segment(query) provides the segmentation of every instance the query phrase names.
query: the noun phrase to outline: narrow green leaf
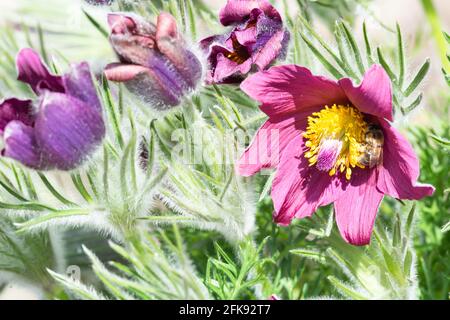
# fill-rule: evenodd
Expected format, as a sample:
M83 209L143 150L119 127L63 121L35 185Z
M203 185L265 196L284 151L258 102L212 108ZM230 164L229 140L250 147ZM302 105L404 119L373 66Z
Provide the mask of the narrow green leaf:
M113 103L109 85L108 81L104 76L102 81L104 96L106 103L108 113L112 121L113 128L117 141L118 142L120 147L123 148L124 143L122 134L120 129L119 120L119 119L115 110L114 103Z
M371 47L369 38L365 21L363 23L363 33L365 45L367 62L369 66L373 64L372 50Z
M86 209L69 209L67 210L60 210L54 211L50 213L33 218L23 223L16 223L15 225L20 228L16 231L19 233L26 231L30 228L49 221L54 219L58 219L76 216L82 216L89 215L90 210Z
M342 27L345 36L350 45L352 52L356 62L361 75L363 75L365 70L365 68L363 64L361 54L355 39L352 34L352 33L347 25L343 20L340 24Z
M71 174L71 179L74 185L80 194L87 203L93 203L93 199L92 197L87 190L85 186L79 173L75 173Z
M304 41L313 53L319 60L326 69L337 79L343 78L343 74L340 72L331 64L328 61L312 43L305 35L301 34L301 36Z
M397 84L398 82L398 80L394 73L390 67L389 64L384 57L382 51L381 52L381 48L378 47L377 50L377 54L379 62L385 70L393 82Z
M399 24L397 22L396 26L397 38L397 44L398 58L399 70L398 85L401 89L402 88L404 80L405 70L405 60L404 47L402 37L402 35Z
M96 19L83 9L82 10L83 13L92 25L106 38L108 38L109 34L109 33L104 27L100 25L100 23L96 21Z
M19 204L12 204L0 202L0 208L5 209L18 210L39 211L54 211L57 210L53 208L39 203L29 202L27 202Z
M343 62L342 61L335 53L331 48L323 39L312 27L302 15L298 15L298 18L303 24L311 34L328 53L342 69L343 66ZM303 33L301 34L302 38L306 37ZM304 41L308 44L309 41L312 44L308 39L308 42Z
M262 191L259 198L258 202L262 201L267 195L268 194L270 189L272 185L272 183L276 175L276 172L273 172L268 178L265 183Z
M437 142L442 145L448 147L450 147L450 140L446 139L442 137L437 136L433 134L431 134L430 137Z
M326 257L321 252L313 250L303 249L294 249L289 251L291 253L297 255L322 263L326 263Z
M328 276L327 279L335 286L337 290L347 297L356 300L366 300L368 299L356 291L352 288L344 284L334 276Z
M430 60L429 57L421 67L414 78L413 79L410 84L404 92L404 96L407 97L411 95L416 89L423 80L427 74L429 70L430 66Z
M419 106L423 98L423 94L421 92L414 101L409 105L406 107L401 109L405 112L403 113L408 113L412 111Z
M40 178L49 191L51 192L54 197L58 199L61 203L66 204L64 205L74 206L75 204L69 200L68 200L57 191L43 173L38 172L38 174Z

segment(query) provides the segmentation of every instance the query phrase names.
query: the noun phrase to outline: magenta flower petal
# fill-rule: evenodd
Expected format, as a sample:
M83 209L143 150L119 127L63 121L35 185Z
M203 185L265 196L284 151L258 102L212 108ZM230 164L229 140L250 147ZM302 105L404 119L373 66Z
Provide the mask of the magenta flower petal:
M359 246L369 244L372 231L379 206L383 197L383 193L377 190L376 185L376 170L359 170L353 174L350 184L345 186L345 191L341 195L334 203L335 214L338 227L342 236L348 243Z
M96 108L73 97L59 93L46 92L41 98L39 109L39 114L36 119L34 130L35 130L36 142L42 152L45 156L46 166L63 170L70 170L80 165L85 159L101 142L105 134L105 126L101 114Z
M18 72L18 80L29 84L35 93L39 94L43 90L48 90L58 92L64 92L64 89L61 77L57 76L51 75L38 54L32 49L27 48L21 50L18 55L16 61Z
M245 176L251 175L266 167L276 168L277 172L273 182L271 195L274 203L274 222L285 225L290 223L292 219L311 216L319 207L334 203L338 227L345 240L353 245L364 245L369 243L375 217L384 194L403 199L418 199L433 194L434 187L415 183L419 174L419 163L411 146L385 119L392 119L392 97L390 81L383 69L377 65L368 70L360 87L354 87L349 79L342 79L338 82L312 75L308 69L292 65L276 67L258 73L243 82L241 87L248 95L261 103L260 109L270 117L257 133L252 143L236 165L239 173ZM370 153L362 153L366 147L368 130L373 134L374 144ZM377 124L381 125L384 138L374 131ZM377 154L378 147L382 148L383 156L378 159ZM267 129L273 129L269 139L265 138Z
M12 120L5 128L3 137L4 139L5 145L1 155L14 159L31 168L38 169L44 169L45 165L42 160L42 153L36 141L34 130L32 127L25 125L22 121Z
M380 191L395 198L417 200L433 194L435 189L431 185L416 183L419 176L419 162L415 153L410 143L393 127L385 121L382 121L381 124L384 132L385 140L383 156L383 163L379 170L379 174L377 186Z
M284 116L291 115L297 112L311 111L329 104L346 102L347 98L337 82L325 78L320 76L315 76L306 68L292 65L272 67L267 71L260 72L246 79L241 85L241 89L251 97L261 103L260 109L270 117L283 115Z
M327 205L337 200L343 192L341 179L331 178L328 173L319 171L315 168L308 165L308 161L304 156L305 149L302 135L292 139L282 154L280 162L277 168L276 176L273 182L271 194L274 205L274 221L280 224L285 225L289 224L293 218L302 218L310 216L321 206Z
M0 134L3 134L4 130L8 123L14 120L17 120L28 126L32 126L34 119L32 104L31 100L22 100L14 98L10 98L3 101L0 105Z
M243 20L249 17L251 13L255 8L265 12L263 13L273 19L277 19L281 21L281 17L277 10L266 0L228 0L227 5L219 12L220 22L225 26L239 23Z
M268 119L257 132L252 142L242 155L236 165L239 174L243 176L250 176L264 168L273 168L277 166L280 160L280 156L288 144L294 139L301 136L303 131L306 126L306 118L304 114L299 114L298 116L281 119Z
M358 108L362 112L392 121L393 119L392 94L391 81L385 70L379 65L373 65L365 74L362 83L357 87L355 87L350 79L346 78L339 80L339 83L352 104Z

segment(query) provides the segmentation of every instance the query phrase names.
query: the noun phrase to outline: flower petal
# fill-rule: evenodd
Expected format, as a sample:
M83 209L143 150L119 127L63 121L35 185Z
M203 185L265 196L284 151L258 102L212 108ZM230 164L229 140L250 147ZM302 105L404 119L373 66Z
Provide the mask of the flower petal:
M236 79L241 76L248 73L251 69L252 62L249 58L243 64L239 64L225 57L223 52L219 52L216 56L216 63L215 67L213 71L213 83L220 83L227 82L228 78L236 76ZM215 50L219 51L218 46L211 51L214 52Z
M269 16L273 19L281 20L281 17L277 10L266 0L228 0L226 6L221 10L219 14L220 18L220 22L225 26L232 24L236 24L240 23L244 20L246 20L254 9L259 9L263 11L265 15Z
M100 112L102 108L93 82L88 63L83 63L75 64L71 66L71 71L63 76L63 80L64 86L66 90L66 94L70 95L89 105L93 106L93 107Z
M339 229L342 236L348 243L361 246L369 243L374 223L379 206L383 197L383 193L378 191L376 187L376 170L356 169L352 174L352 178L349 184L345 186L345 190L339 198L334 204L336 220Z
M417 179L419 176L419 161L411 145L399 132L386 121L379 122L382 127L385 137L383 153L383 164L379 169L379 173L377 185L378 190L393 197L403 199L420 199L426 196L431 196L434 192L434 187L430 185L417 183Z
M267 120L258 130L254 137L252 142L242 155L236 165L238 173L243 176L250 176L264 168L273 168L277 166L280 160L281 155L288 144L296 137L301 136L306 126L307 119L305 114L299 114L294 117L290 117L283 119L272 118Z
M391 81L385 70L380 65L374 64L365 74L362 83L357 87L354 86L350 78L346 78L339 80L339 83L352 104L358 108L361 112L388 119L389 121L393 121L392 94Z
M28 126L32 126L34 120L33 109L31 100L22 100L14 98L10 98L3 101L0 105L0 135L4 132L5 128L10 121L17 120Z
M14 120L8 123L9 124L5 127L4 136L5 148L2 152L2 155L16 160L24 165L34 169L45 169L46 165L43 159L42 154L37 144L33 128L24 124L23 122Z
M104 73L107 79L114 82L124 82L129 81L135 78L138 74L147 72L148 68L142 66L129 64L117 63L108 64L104 70Z
M280 224L285 225L289 224L293 218L303 218L311 215L321 206L327 205L339 198L343 191L342 185L346 182L336 176L330 177L328 173L319 171L314 167L310 167L308 161L303 155L306 150L302 136L297 136L288 144L283 153L279 164L277 170L276 176L273 182L271 194L275 208L274 221Z
M101 142L105 134L105 126L101 113L97 110L89 105L71 96L63 94L47 92L41 97L40 106L40 110L37 117L35 125L35 133L37 143L46 157L49 165L55 168L63 170L69 170L73 169L82 163L94 150Z
M312 75L310 71L306 68L294 65L286 65L273 67L266 71L259 72L245 80L241 85L241 89L254 99L262 103L261 110L270 116L289 115L301 111L310 110L327 105L347 102L345 94L337 83L324 77Z
M254 62L258 67L259 70L263 70L279 57L281 53L285 50L290 36L289 32L284 30L280 30L272 36L269 40L254 57Z
M162 13L158 15L157 22L156 38L158 42L161 38L168 38L177 39L179 36L177 28L177 23L174 17L168 13L162 12Z
M30 85L35 93L39 94L43 90L48 90L58 92L64 92L64 88L62 82L61 77L57 76L51 75L38 54L32 49L27 48L21 50L18 55L16 61L18 72L18 80L26 83Z

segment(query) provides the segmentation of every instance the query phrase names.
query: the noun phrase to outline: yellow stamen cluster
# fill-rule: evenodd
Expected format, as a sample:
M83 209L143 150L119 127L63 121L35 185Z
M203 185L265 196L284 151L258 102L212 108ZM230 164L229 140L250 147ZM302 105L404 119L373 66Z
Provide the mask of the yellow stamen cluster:
M333 167L329 172L330 176L334 175L338 172L345 172L346 179L350 180L353 168L357 167L364 168L359 162L362 153L361 149L368 126L363 117L362 113L352 106L334 105L331 107L326 106L321 110L308 117L308 126L306 131L303 135L306 140L305 145L309 149L305 154L311 166L316 164L321 146L321 142L325 139L336 139L342 141L342 148Z

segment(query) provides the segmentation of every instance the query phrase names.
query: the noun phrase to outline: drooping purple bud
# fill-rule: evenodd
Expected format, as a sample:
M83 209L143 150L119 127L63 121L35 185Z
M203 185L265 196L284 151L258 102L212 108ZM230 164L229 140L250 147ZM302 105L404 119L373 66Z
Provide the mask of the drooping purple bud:
M2 155L12 158L33 169L44 170L56 169L65 170L70 170L74 169L83 163L101 142L105 134L105 127L102 115L101 105L96 92L87 63L72 65L71 71L63 76L57 76L51 75L37 53L30 49L24 49L19 53L17 61L19 73L19 79L29 84L38 95L37 105L34 111L31 100L8 99L0 104L0 132L3 136L5 146L2 151Z
M185 41L178 32L175 19L169 14L161 13L158 17L156 26L135 14L113 13L108 16L108 20L111 30L110 41L121 63L109 64L105 69L105 74L108 80L118 82L123 82L129 90L147 103L158 109L166 109L179 105L183 98L195 89L201 78L202 70L200 61L191 50L189 50Z
M255 65L258 70L263 70L270 66L277 59L283 60L286 55L290 34L283 26L281 17L277 10L266 0L229 0L220 13L220 21L225 26L234 26L230 33L209 37L201 41L201 47L208 55L209 69L207 73L206 83L240 83Z

